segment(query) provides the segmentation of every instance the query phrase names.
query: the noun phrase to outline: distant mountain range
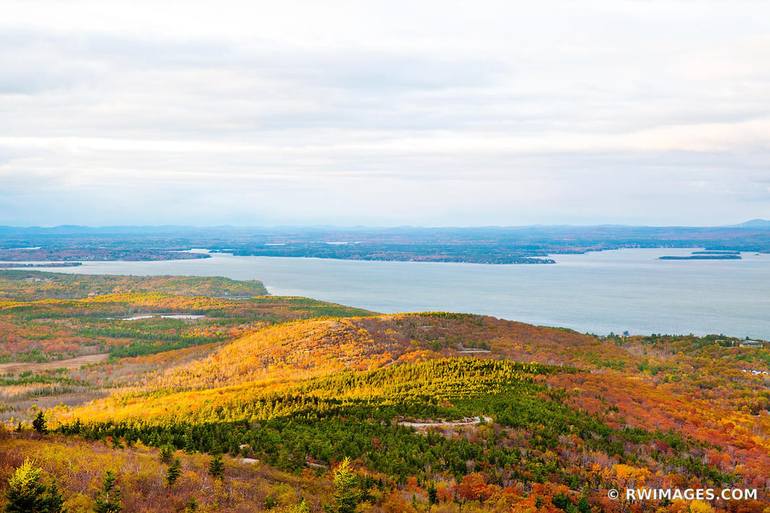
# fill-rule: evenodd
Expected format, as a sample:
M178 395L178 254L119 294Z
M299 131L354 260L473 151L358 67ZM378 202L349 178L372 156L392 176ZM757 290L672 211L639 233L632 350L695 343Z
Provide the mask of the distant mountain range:
M770 220L757 218L735 225L736 227L758 229L770 229Z
M339 226L325 225L303 226L238 226L230 225L208 226L172 225L107 225L103 226L83 225L29 226L0 225L0 235L14 233L71 235L78 234L125 234L142 234L146 235L204 233L218 232L229 233L323 232L414 232L435 231L439 232L456 231L540 230L549 231L585 231L593 229L666 230L675 229L679 230L683 229L704 230L737 228L770 229L770 219L756 218L738 224L706 226L670 225L637 225L608 223L591 225L549 224L513 225L495 225L471 227L438 227L411 225L407 226Z

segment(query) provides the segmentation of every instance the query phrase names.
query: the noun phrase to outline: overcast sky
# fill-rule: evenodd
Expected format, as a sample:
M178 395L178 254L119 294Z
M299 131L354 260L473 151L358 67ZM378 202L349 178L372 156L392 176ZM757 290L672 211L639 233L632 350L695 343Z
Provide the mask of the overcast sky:
M274 1L80 1L4 0L0 20L0 224L162 224L517 225L537 223L724 224L770 215L770 2L733 0L597 1Z

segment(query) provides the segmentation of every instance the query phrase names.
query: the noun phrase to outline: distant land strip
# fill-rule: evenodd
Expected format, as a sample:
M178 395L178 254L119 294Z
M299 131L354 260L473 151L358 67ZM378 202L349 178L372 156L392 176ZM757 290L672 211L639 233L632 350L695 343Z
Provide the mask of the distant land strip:
M696 254L681 256L670 256L668 255L659 257L660 260L741 260L742 258L740 254L734 253L723 253L721 254Z
M741 252L770 253L770 221L753 220L742 225L710 227L663 227L608 225L586 226L453 227L240 227L138 226L100 227L64 226L48 228L0 226L0 261L25 263L38 262L114 261L118 260L143 261L210 258L210 253L229 253L238 256L299 257L350 260L477 263L482 264L555 264L553 255L574 254L628 248L679 248L693 251L689 257L667 257L663 260L738 260Z

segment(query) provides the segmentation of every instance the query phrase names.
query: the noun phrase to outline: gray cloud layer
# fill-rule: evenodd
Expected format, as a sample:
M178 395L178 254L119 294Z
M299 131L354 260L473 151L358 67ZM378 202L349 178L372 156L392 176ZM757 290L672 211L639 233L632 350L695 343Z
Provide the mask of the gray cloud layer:
M260 2L46 2L8 1L0 24L0 224L120 223L257 224L292 223L439 224L443 225L610 222L708 224L770 215L770 8L766 2L613 1L564 1L518 4L510 2L284 2L280 7Z

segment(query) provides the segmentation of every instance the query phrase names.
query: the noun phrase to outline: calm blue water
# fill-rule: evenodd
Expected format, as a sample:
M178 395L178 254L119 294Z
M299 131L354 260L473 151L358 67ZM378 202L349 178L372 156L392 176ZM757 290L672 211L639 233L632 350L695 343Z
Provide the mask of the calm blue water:
M273 294L306 296L385 312L439 310L480 313L538 324L569 327L584 332L603 333L629 331L633 333L721 333L770 339L770 255L743 254L744 259L735 261L659 261L658 255L688 255L690 250L654 249L627 249L579 255L556 255L557 265L492 265L449 263L377 262L292 258L216 256L210 259L154 262L92 262L76 268L50 269L59 272L90 274L179 275L221 276L239 279L261 279Z

